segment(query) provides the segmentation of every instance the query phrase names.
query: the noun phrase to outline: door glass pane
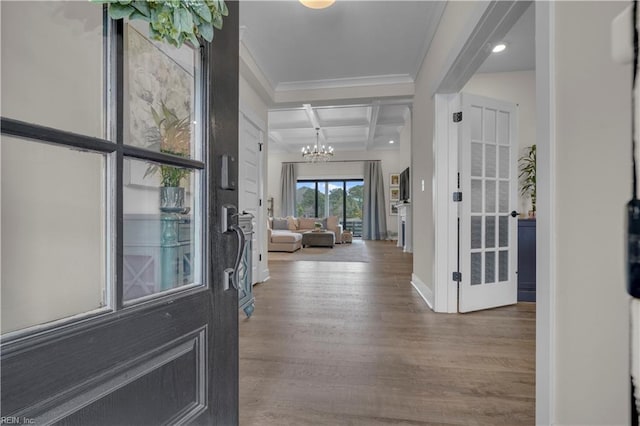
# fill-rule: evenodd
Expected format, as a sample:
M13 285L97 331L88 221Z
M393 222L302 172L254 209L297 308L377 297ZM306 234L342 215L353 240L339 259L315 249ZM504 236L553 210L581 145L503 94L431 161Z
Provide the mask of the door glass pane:
M509 117L509 113L507 112L499 111L497 117L498 139L498 144L508 145L510 144L510 140Z
M471 180L471 213L482 213L482 180Z
M344 206L344 192L343 181L338 181L336 182L329 182L328 186L329 188L329 204L328 202L330 216L337 216L339 219L339 223L342 223L343 214Z
M84 1L1 1L0 46L2 116L95 137L104 138L104 60L103 9L101 5Z
M485 227L485 248L495 248L496 232L495 226L496 220L494 216L486 216L485 219L486 226Z
M124 300L128 301L192 283L202 284L200 253L202 249L198 202L199 181L201 173L198 171L158 165L133 159L125 159L123 218L124 224ZM161 187L160 174L171 174L180 180L181 187Z
M13 331L88 312L107 305L105 290L106 286L105 177L105 155L97 153L73 150L3 135L0 145L1 169L1 278L1 315L2 333Z
M479 143L471 143L471 176L478 177L483 177L483 144Z
M509 243L509 233L508 226L509 216L499 216L499 247L508 247Z
M296 217L315 217L315 182L297 182L296 199Z
M472 141L483 141L482 132L482 108L474 106L470 108L471 112L471 137Z
M499 281L507 281L508 279L508 272L509 268L508 261L508 251L500 251L499 254Z
M486 155L485 175L487 177L496 178L496 145L485 145Z
M199 159L200 155L195 148L195 113L196 109L195 86L197 79L197 50L185 44L178 49L168 44L151 40L148 36L148 24L142 21L131 21L125 25L126 86L129 95L125 94L125 143L135 146L180 156Z
M485 283L491 283L495 282L495 252L491 251L485 253Z
M496 111L491 109L484 109L484 122L485 128L484 141L487 142L495 143L496 139Z
M482 283L482 253L471 253L471 270L470 285L477 285Z
M348 229L352 231L353 235L360 237L362 236L362 224L363 202L363 197L364 181L353 181L351 182L346 182L347 189L346 210L346 225L343 229Z
M488 213L494 213L496 210L496 182L493 180L488 180L485 182L486 194L486 204L485 211Z
M471 249L478 249L482 248L482 218L479 216L471 216Z
M326 217L327 213L328 203L326 203L329 193L329 187L327 182L318 182L317 187L318 187L317 200L317 210L313 217Z
M507 180L510 176L510 147L499 146L499 177Z
M499 181L499 213L507 213L509 209L509 181Z

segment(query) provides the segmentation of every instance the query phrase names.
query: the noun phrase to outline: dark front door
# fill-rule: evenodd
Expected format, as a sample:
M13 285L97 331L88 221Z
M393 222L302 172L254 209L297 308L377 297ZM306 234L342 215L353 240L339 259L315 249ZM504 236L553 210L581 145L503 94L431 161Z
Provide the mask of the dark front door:
M238 101L238 6L230 1L229 14L211 46L173 48L152 40L137 22L109 22L101 6L91 2L2 2L2 138L0 147L2 268L1 272L2 338L0 350L2 423L102 425L238 424L238 294L226 281L240 247L221 206L237 205L237 194L230 183L237 181ZM221 158L228 158L223 178Z

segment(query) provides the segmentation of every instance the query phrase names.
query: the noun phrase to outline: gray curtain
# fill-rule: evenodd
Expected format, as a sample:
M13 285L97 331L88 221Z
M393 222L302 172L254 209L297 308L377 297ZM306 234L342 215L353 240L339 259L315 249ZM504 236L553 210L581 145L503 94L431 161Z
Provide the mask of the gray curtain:
M290 216L295 216L296 200L296 190L297 178L295 164L293 163L282 163L281 180L281 217Z
M386 211L386 205L383 176L381 168L381 163L378 161L365 161L364 168L364 194L363 217L363 239L372 240L381 240L387 238Z

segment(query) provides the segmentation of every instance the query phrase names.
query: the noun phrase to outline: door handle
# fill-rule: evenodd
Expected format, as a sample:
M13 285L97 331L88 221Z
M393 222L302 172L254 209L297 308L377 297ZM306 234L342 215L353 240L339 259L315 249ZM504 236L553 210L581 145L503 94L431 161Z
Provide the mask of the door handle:
M514 218L517 217L520 213L514 210L509 214Z
M240 263L241 263L246 241L244 233L241 227L236 223L231 223L235 220L237 222L239 214L237 212L237 207L230 204L226 204L222 206L221 225L222 231L224 234L231 232L235 234L237 238L238 244L234 267L224 269L224 291L228 290L231 286L237 290L240 290L239 275Z
M240 290L240 286L239 279L240 265L243 256L246 243L246 239L243 231L238 224L233 224L228 228L236 234L238 242L238 246L236 258L234 267L230 279L232 285L236 290Z

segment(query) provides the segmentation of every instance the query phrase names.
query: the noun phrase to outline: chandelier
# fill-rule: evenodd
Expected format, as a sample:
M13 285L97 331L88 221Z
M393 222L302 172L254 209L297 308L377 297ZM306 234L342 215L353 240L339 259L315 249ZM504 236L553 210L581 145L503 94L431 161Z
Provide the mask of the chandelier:
M334 154L333 149L330 145L327 149L323 144L320 148L319 141L319 128L316 128L316 143L314 147L307 146L302 148L302 155L304 159L308 162L314 163L319 162L327 162Z

